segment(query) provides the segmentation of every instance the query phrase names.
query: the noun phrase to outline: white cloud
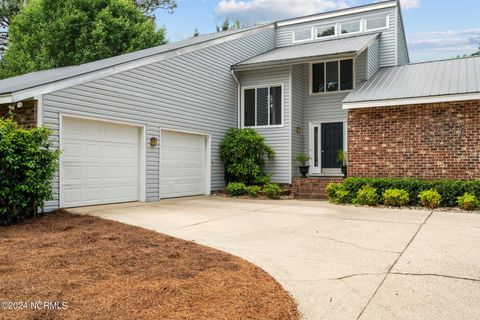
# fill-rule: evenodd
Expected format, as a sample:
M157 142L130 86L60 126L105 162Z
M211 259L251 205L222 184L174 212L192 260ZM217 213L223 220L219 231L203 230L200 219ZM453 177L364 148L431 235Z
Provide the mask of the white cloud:
M244 23L257 23L266 22L301 16L327 11L345 8L349 6L346 0L313 0L309 1L301 0L221 0L215 8L216 15L220 17L227 17L234 20L238 19Z
M404 9L419 8L421 5L421 0L401 0L401 5L402 9Z

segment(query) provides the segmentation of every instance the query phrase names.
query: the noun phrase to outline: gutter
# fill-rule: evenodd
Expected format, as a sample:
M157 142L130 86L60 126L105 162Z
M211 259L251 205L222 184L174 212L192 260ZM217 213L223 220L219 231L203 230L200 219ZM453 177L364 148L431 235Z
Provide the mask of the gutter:
M241 128L241 85L235 73L235 70L231 69L231 75L234 80L237 84L237 91L238 91L237 95L238 106L237 104L238 115L238 119L237 124L238 128Z

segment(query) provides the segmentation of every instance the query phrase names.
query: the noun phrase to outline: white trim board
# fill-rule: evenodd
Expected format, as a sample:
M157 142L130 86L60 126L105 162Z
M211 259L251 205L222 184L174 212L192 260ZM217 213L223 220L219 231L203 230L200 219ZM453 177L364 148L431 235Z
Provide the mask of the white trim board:
M406 105L423 104L430 103L453 102L457 101L480 100L480 93L469 93L467 94L457 94L436 96L426 97L408 98L398 99L382 100L359 102L345 102L342 104L344 110L365 108L382 107L397 106Z
M361 13L382 9L389 8L397 7L397 1L388 1L390 2L385 2L362 6L360 7L355 7L350 9L346 9L329 13L322 13L305 17L296 18L287 20L280 21L276 23L278 27L286 26L303 23L326 19L333 18Z

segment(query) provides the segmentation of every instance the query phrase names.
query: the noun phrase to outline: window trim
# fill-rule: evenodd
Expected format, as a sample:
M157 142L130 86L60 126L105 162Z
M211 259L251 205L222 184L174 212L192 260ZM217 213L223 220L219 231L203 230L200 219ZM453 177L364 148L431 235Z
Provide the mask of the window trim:
M354 34L358 34L364 32L363 23L364 18L361 19L348 21L346 21L339 23L339 36L345 36ZM350 24L355 23L357 22L359 26L359 31L346 33L342 33L342 26L345 24Z
M388 29L390 26L390 14L389 14L385 16L379 16L367 18L364 18L364 28L365 32L369 32L373 31L382 30ZM377 20L382 19L380 18L384 18L386 22L385 27L376 28L370 29L368 29L368 21Z
M284 117L285 113L285 98L284 83L274 83L272 84L258 85L242 87L241 106L241 117L242 119L241 124L241 128L254 128L252 129L261 128L283 128L285 125ZM282 98L281 101L281 124L277 125L264 125L260 126L256 125L257 123L257 89L262 88L269 88L268 101L268 105L270 105L270 87L281 87ZM255 89L255 126L245 126L245 90ZM268 117L268 121L270 124L270 113Z
M356 55L355 57L339 58L335 59L321 60L317 61L313 61L309 63L309 96L317 96L342 93L347 93L353 91L356 87ZM312 68L314 64L331 62L333 61L338 61L338 80L339 82L337 91L329 91L314 93L313 90L313 72ZM352 74L353 80L353 88L348 90L340 90L340 68L342 60L353 60L353 70ZM324 72L324 83L326 83L326 69Z
M313 28L303 28L305 29L300 29L292 30L292 42L295 43L300 43L304 42L313 41L314 39ZM306 31L309 30L310 32L310 38L301 40L296 40L295 37L295 33L297 32Z
M328 39L333 38L338 36L338 23L333 22L333 23L324 24L322 25L318 25L313 28L314 30L314 34L315 40L324 39ZM334 26L334 33L333 35L320 37L318 35L318 28L324 27L328 27L326 26Z

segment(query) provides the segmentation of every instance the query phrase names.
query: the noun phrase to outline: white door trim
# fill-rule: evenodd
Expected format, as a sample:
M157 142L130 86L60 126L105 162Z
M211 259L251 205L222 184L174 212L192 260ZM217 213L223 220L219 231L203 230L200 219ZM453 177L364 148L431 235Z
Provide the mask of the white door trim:
M115 124L131 126L140 128L140 134L139 139L141 139L139 144L140 148L139 161L139 197L138 201L142 202L146 201L146 142L146 129L145 125L102 118L98 118L86 116L77 115L65 113L59 113L59 150L62 150L63 120L65 118L70 118L104 122ZM59 206L61 209L63 207L62 190L62 178L61 174L62 170L62 153L60 153L59 160L58 180L59 186L58 188Z
M178 133L182 133L187 134L204 136L206 141L206 176L205 195L211 195L211 168L212 164L211 151L212 150L211 145L211 135L203 132L198 132L194 131L182 130L167 128L160 128L160 133L159 137L160 137L158 145L159 145L159 150L161 153L162 137L162 131L168 131ZM160 158L161 156L159 153L159 188L161 183L160 178L161 180L161 162ZM159 199L160 197L160 189L159 191Z
M348 124L347 120L337 120L339 121L332 120L327 121L319 121L309 122L309 146L310 166L310 173L314 175L335 175L338 173L322 173L322 167L321 144L321 125L328 123L336 123L343 122L343 150L346 151L348 150L348 139L347 135L348 131ZM319 146L318 145L319 154L318 165L319 170L314 170L314 143L313 130L315 126L319 126L319 135L318 140ZM341 173L339 170L338 174L341 175Z

